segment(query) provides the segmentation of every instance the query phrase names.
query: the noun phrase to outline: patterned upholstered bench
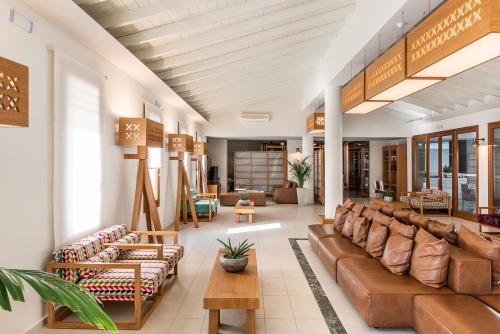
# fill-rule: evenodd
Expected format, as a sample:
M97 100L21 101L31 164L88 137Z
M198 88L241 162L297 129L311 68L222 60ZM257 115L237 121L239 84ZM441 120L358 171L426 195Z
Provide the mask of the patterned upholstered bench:
M451 216L451 205L450 201L449 194L438 189L425 189L421 192L409 193L400 197L400 202L409 204L411 209L416 208L420 209L420 214L423 215L424 209L445 209L448 211L448 215Z
M54 272L66 280L70 281L92 293L100 301L113 301L134 302L135 320L130 322L116 322L119 329L140 329L161 299L164 290L176 277L178 263L183 256L184 250L182 246L177 244L177 232L163 231L128 231L125 225L115 225L54 251L54 260L48 263L48 272ZM70 321L64 321L69 312L65 309L59 309L56 313L54 305L48 303L48 328L93 328L80 322ZM144 236L161 238L166 237L173 237L173 244L163 244L141 243ZM151 301L143 312L143 302L147 300Z

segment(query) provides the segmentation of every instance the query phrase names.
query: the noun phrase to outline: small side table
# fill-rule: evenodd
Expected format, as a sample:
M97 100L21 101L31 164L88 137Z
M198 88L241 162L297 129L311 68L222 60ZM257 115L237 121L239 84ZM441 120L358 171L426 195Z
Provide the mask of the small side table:
M241 205L239 201L234 207L235 219L237 224L238 222L239 224L241 215L248 215L248 217L249 223L253 223L253 214L255 213L255 209L254 202L252 201L246 206Z

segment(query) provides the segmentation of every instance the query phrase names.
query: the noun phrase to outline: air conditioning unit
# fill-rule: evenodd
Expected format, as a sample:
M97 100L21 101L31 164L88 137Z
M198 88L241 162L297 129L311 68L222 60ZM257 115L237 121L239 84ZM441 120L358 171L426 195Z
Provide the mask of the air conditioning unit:
M270 113L265 113L247 112L243 112L241 113L240 114L240 120L244 122L269 122L270 120Z

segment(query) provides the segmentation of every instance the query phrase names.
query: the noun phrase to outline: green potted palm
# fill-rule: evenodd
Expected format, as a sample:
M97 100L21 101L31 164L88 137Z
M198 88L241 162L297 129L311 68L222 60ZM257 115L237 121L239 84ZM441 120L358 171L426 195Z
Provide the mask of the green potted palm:
M246 254L254 244L248 244L248 239L247 239L236 246L232 245L229 237L227 244L219 239L217 239L224 247L224 253L220 259L220 263L224 270L228 272L235 273L243 271L246 267L248 263L248 257Z
M299 205L306 205L306 195L304 185L311 175L312 170L311 166L307 161L309 158L309 156L302 159L297 159L291 162L290 160L288 163L290 168L290 172L292 177L297 183L297 197Z
M73 283L62 279L55 275L43 271L31 270L9 269L0 267L0 308L6 311L12 311L10 299L20 302L24 302L24 282L31 286L39 295L44 301L67 307L71 310L86 324L92 324L101 330L108 330L113 333L118 332L117 327L111 319L103 310L100 302L90 293L86 290L77 286Z

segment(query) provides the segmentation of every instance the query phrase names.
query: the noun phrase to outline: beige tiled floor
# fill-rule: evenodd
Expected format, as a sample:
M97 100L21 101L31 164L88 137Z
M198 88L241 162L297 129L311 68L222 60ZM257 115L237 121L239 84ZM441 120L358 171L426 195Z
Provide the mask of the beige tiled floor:
M262 307L257 313L257 333L278 334L282 333L319 334L329 333L328 329L289 243L288 238L305 238L307 225L316 222L316 215L323 211L323 207L317 206L276 205L272 203L267 207L257 207L253 226L246 223L234 224L232 208L221 207L215 221L202 223L198 230L189 225L183 225L180 234L180 239L185 248L186 252L180 266L178 279L170 288L158 307L142 330L130 333L159 334L191 334L208 333L208 314L202 307L202 298L219 245L215 238L227 238L229 228L252 227L254 230L229 235L234 243L247 238L256 244L259 270L262 286ZM415 333L408 329L398 329L382 330L368 328L325 269L306 241L298 241L316 275L348 333ZM221 313L222 323L219 333L245 333L245 314L241 311L227 310ZM36 333L80 334L97 333L94 331L68 330L51 330L34 331ZM131 308L111 309L113 317L122 319L131 314ZM443 221L459 224L464 221L444 217ZM263 229L270 226L274 228Z

